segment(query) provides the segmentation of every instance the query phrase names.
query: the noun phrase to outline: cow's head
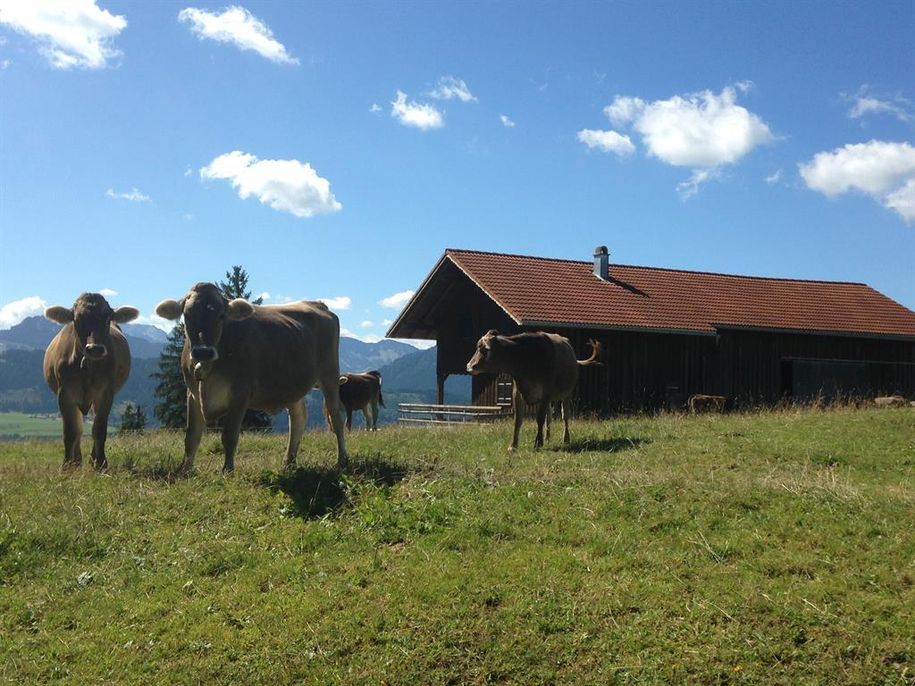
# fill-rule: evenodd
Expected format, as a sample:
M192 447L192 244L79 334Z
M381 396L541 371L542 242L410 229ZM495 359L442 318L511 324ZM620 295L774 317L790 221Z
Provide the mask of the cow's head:
M165 319L178 320L183 313L187 340L189 342L191 359L199 364L215 361L218 357L218 346L225 324L230 321L244 320L254 313L253 306L243 298L229 300L223 296L218 287L211 283L197 283L180 301L164 300L156 306L156 313Z
M113 310L103 295L95 293L84 293L77 298L72 308L53 306L46 309L45 318L60 324L73 324L77 339L77 346L82 355L81 366L85 367L88 361L100 360L108 354L110 343L110 323L122 324L133 320L140 314L136 307L124 306Z
M501 371L498 360L499 356L500 342L498 333L494 328L482 336L479 340L477 344L475 353L467 364L466 368L469 373L473 375L477 375L485 373L496 373Z

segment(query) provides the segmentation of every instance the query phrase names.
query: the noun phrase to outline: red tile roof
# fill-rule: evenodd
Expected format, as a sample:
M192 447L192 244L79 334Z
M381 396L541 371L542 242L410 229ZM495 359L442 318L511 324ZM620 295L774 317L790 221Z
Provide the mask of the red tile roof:
M864 284L757 277L611 264L609 282L594 276L590 262L449 249L444 254L519 324L606 328L627 328L712 333L719 327L742 327L817 332L863 334L915 337L915 313Z

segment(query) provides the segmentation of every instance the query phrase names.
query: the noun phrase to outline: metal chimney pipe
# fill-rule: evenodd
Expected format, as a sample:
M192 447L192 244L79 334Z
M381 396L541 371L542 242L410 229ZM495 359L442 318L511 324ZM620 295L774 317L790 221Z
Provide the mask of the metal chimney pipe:
M593 271L594 275L603 280L609 280L609 254L606 246L596 246L593 257Z

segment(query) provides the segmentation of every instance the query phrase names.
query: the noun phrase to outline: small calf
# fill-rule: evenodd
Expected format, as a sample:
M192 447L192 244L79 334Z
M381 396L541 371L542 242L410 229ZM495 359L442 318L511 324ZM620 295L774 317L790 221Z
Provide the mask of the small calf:
M690 413L711 412L724 412L726 401L726 396L699 394L694 394L688 398L688 405Z
M907 403L906 399L900 395L893 395L891 396L883 396L874 398L874 404L878 407L884 408L889 407L904 407Z
M359 409L364 415L366 430L376 431L379 412L379 405L384 407L382 392L382 378L380 372L374 370L361 373L349 373L341 375L339 379L340 387L340 401L346 414L346 429L352 429L352 414Z

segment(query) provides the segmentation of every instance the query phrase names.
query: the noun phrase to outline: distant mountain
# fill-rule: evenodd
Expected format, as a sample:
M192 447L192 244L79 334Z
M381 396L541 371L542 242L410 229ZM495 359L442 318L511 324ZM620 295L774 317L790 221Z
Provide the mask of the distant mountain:
M435 347L425 350L415 351L398 359L379 370L382 374L384 391L394 393L416 393L424 395L432 394L432 403L437 392L436 365L437 354ZM450 375L446 381L445 394L445 403L466 404L470 402L471 394L471 379L469 375Z
M376 370L402 357L416 352L416 348L410 345L387 339L374 343L367 343L348 337L341 337L339 350L341 372L356 372L372 370Z
M44 350L59 330L61 326L40 316L32 316L7 330L0 331L0 352L7 350ZM126 324L121 327L128 341L133 358L157 358L166 342L167 334L154 326L142 324Z

